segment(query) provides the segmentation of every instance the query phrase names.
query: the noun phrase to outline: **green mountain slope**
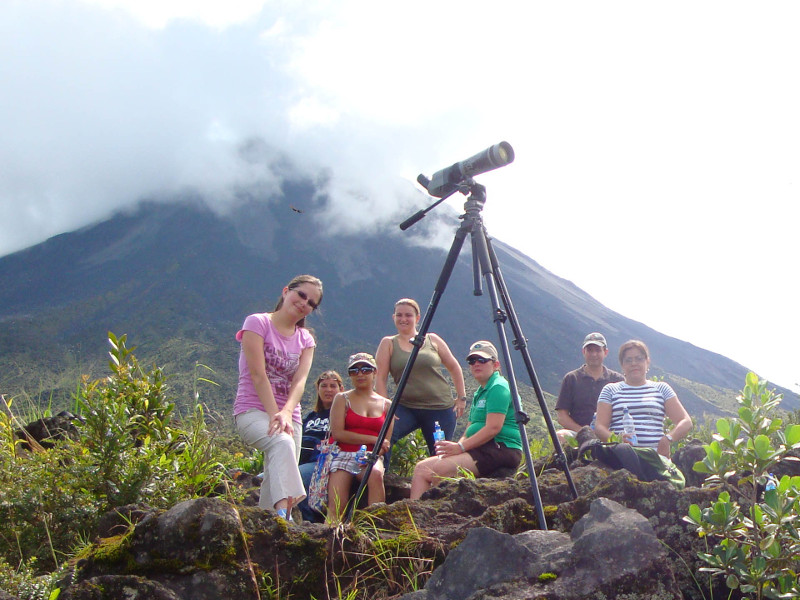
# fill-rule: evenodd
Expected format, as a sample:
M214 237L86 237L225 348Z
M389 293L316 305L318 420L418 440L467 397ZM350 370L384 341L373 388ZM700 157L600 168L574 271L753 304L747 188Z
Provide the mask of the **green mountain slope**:
M223 217L192 200L144 204L101 223L53 238L32 248L0 258L0 390L9 397L48 399L66 407L81 373L94 378L105 374L105 332L127 333L142 362L164 366L178 402L190 402L195 390L216 409L227 414L235 391L238 345L233 337L247 313L270 310L283 284L304 271L321 277L326 287L321 311L309 320L319 340L312 376L328 367L343 371L348 354L361 350L374 351L382 335L392 334L391 310L397 297L414 296L425 309L446 256L446 249L424 245L397 230L370 229L352 234L323 234L337 229L314 216L325 204L308 184L286 189L280 201L247 200ZM516 250L494 240L503 273L526 336L543 390L556 395L563 373L580 365L580 344L587 331L603 330L612 348L608 365L616 367L614 348L631 337L645 340L653 352L653 371L674 385L690 413L698 417L730 411L747 370L733 361L662 334L607 309L573 284L556 276ZM466 243L431 328L445 338L458 357L476 339L497 337L488 296L473 296L470 249ZM456 232L457 221L445 213L422 224L424 228ZM525 397L531 394L521 361L515 365ZM797 396L787 395L784 408L800 407ZM308 207L303 214L290 210L290 202ZM197 382L198 376L214 380L218 386Z

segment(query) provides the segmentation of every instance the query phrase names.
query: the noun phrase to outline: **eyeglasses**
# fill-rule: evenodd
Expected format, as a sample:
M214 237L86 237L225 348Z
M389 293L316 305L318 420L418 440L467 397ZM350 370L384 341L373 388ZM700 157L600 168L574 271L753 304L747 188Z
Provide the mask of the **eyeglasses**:
M485 364L493 361L493 359L484 357L475 356L471 356L467 358L467 362L470 366L475 364L477 362L481 364Z
M641 355L638 356L625 357L622 362L623 364L628 365L638 363L643 363L647 361L647 357Z
M295 293L303 300L307 302L307 303L313 310L317 310L318 304L312 300L310 300L307 294L303 291L298 289L294 289Z
M348 369L348 375L356 375L360 373L363 374L369 374L375 372L376 370L374 367L365 365L365 366L356 367L352 367Z

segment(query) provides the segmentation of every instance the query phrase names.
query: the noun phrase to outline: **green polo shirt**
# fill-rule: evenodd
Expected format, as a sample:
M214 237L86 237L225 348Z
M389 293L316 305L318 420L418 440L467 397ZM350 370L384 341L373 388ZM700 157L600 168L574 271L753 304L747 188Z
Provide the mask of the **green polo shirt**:
M498 442L503 443L506 447L522 450L522 444L519 429L515 417L515 408L512 401L508 381L496 371L489 379L485 385L480 387L474 394L470 411L469 422L465 435L469 437L485 426L487 413L503 413L505 418L502 430L493 438Z

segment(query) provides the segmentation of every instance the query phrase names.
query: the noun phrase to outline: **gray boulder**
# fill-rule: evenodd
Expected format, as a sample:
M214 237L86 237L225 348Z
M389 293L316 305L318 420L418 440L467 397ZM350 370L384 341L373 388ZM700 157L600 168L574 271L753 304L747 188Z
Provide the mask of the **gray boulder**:
M404 596L404 600L470 600L495 599L513 600L525 598L571 600L624 597L628 600L682 599L669 561L649 522L640 514L608 499L602 498L592 502L589 513L577 522L570 535L555 531L532 530L512 536L486 528L471 529L463 542L449 554L446 560L433 574L423 590Z
M22 441L20 445L29 451L31 447L49 449L53 447L57 441L67 439L78 440L79 432L74 423L80 419L68 412L64 411L55 416L43 418L29 423L22 428L14 432L15 436Z
M254 596L254 584L251 573L236 561L237 554L243 549L243 530L236 509L229 503L217 498L203 498L182 502L162 513L150 512L130 532L106 541L106 550L78 563L76 573L77 582L60 595L65 600L94 600L113 598L132 598L214 600L231 597L246 598Z
M116 598L130 600L181 600L179 596L175 595L172 591L155 581L136 576L114 576L106 575L91 578L80 585L68 591L67 597L71 600L105 600L109 598Z

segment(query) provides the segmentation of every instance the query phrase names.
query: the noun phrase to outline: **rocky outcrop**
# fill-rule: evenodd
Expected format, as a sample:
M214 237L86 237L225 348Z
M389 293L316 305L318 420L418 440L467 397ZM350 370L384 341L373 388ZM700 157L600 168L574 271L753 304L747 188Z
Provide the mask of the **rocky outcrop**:
M219 498L203 498L182 502L165 512L150 511L126 532L103 540L88 558L78 562L76 572L80 581L66 590L60 597L79 600L120 598L130 596L109 594L108 590L137 589L137 598L192 598L198 600L232 597L251 597L254 589L252 574L236 558L244 553L245 537L238 510L231 504ZM136 515L142 516L140 508Z
M686 485L692 487L700 487L704 481L705 475L694 471L693 467L695 463L703 460L706 455L702 442L695 439L690 441L679 449L672 458L673 462L683 473L686 479Z
M27 449L48 449L53 447L58 440L68 439L77 440L80 435L74 422L82 419L66 411L62 412L55 416L42 418L27 424L21 429L14 431L15 437L21 440L21 447Z
M579 598L648 597L699 599L729 595L722 581L710 587L707 576L699 573L698 552L706 551L705 544L682 520L691 504L709 505L719 491L692 487L679 491L664 482L641 483L625 471L610 471L593 463L570 470L580 497L573 499L562 471L548 468L537 477L548 531L540 529L529 480L489 479L448 481L428 491L419 502L403 499L358 511L352 523L345 526L286 523L272 512L249 506L235 506L217 497L184 502L164 512L138 506L126 507L123 517L107 518L97 542L74 567L70 585L63 586L62 600L108 600L121 597L197 599L233 597L242 600L260 597L327 598L350 588L359 589L359 597L389 598L426 585L419 598ZM449 590L454 586L466 595L454 596Z
M671 564L650 523L640 514L608 499L599 499L592 502L589 513L577 522L570 535L556 531L533 530L512 536L486 528L471 529L461 544L449 554L444 564L435 571L422 591L404 596L404 600L474 600L493 598L529 598L561 600L577 600L594 597L618 598L623 596L629 600L678 599L682 596L675 579Z

